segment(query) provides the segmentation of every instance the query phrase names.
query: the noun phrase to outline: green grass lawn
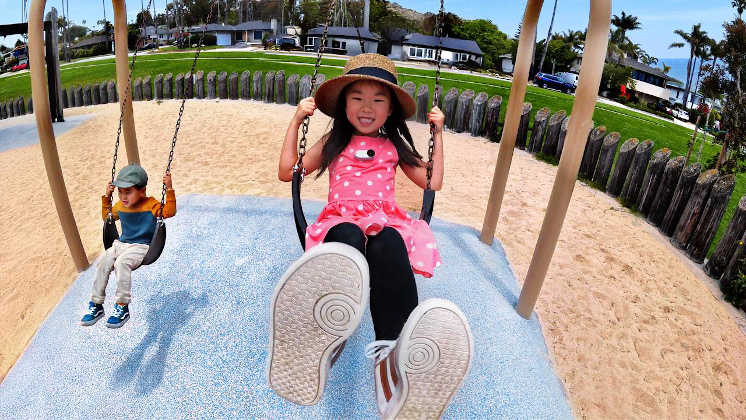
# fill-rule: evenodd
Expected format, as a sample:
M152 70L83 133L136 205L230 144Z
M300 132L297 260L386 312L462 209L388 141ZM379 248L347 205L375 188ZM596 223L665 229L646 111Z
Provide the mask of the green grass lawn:
M692 135L692 131L668 121L632 110L604 104L596 104L594 122L596 126L605 125L608 132L618 131L621 135L619 146L626 140L633 137L643 140L649 139L655 141L655 150L666 147L672 150L672 157L686 154L688 142ZM197 70L227 72L262 71L263 75L270 70L285 70L286 78L293 74L312 74L316 58L310 55L305 56L277 53L273 54L249 51L233 52L216 49L203 52L198 59ZM194 52L141 53L137 58L133 79L147 75L186 73L191 69ZM502 125L512 83L487 76L460 74L443 72L441 76L441 84L445 91L455 86L460 91L467 89L503 97L500 119ZM96 83L117 78L113 56L103 60L70 63L61 65L61 79L63 87ZM564 109L570 116L575 96L529 86L524 100L533 104L531 121L538 110L547 106L553 113ZM0 102L21 96L30 97L30 76L26 73L0 78ZM419 85L428 84L432 93L435 76L435 70L398 67L400 83L411 81ZM740 199L746 192L746 174L738 174L737 186L713 245L717 244ZM338 58L323 58L320 72L329 78L339 75L346 61ZM719 153L720 146L707 142L704 146L701 159L702 163ZM692 160L696 161L696 148Z

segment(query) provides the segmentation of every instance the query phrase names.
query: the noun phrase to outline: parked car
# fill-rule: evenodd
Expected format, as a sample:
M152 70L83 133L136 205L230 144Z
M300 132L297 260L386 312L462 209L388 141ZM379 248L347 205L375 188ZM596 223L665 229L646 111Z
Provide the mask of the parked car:
M534 79L536 85L546 89L554 89L559 90L568 94L572 94L575 90L575 86L567 82L561 78L557 76L543 73L537 73Z
M154 43L148 43L150 44L146 44L142 47L138 49L140 50L143 50L158 49L158 45Z
M656 111L665 113L671 115L673 115L673 110L669 101L664 101L663 102L659 102L655 103L654 108Z
M280 50L285 51L300 51L301 49L302 48L290 42L285 42L280 45Z
M677 109L679 110L675 110L674 117L678 118L684 121L689 121L689 116L688 112L684 109Z
M575 88L577 88L579 75L575 73L567 72L559 72L561 73L557 73L554 75L559 77L565 81L572 84Z

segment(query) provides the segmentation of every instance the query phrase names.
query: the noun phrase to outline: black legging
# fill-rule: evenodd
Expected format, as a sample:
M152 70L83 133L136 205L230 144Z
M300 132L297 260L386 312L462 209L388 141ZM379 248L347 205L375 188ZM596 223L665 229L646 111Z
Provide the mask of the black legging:
M414 310L418 303L416 283L410 263L406 246L400 234L394 228L386 227L377 234L367 238L367 247L365 241L365 236L359 227L351 223L342 223L330 229L325 237L323 242L341 242L354 247L364 254L369 265L370 277L370 305L376 340L396 340L400 333L410 313Z

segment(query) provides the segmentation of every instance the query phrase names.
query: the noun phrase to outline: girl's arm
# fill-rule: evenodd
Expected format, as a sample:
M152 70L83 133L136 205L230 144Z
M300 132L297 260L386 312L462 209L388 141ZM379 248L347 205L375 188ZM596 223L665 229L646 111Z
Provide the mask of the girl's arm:
M281 181L288 182L292 180L293 168L298 159L298 142L299 130L305 117L313 115L316 108L313 96L301 100L287 130L281 153L278 172L278 177ZM323 141L319 141L311 147L307 147L303 162L307 175L319 168L321 160L321 150L323 146Z
M444 115L439 108L435 105L428 114L428 122L435 124L435 132L433 136L434 143L433 160L433 167L431 181L431 189L438 192L442 187L443 176L444 172L443 159L442 133L444 122ZM422 167L412 167L408 165L401 165L402 170L410 180L425 190L427 183L427 161L425 160Z

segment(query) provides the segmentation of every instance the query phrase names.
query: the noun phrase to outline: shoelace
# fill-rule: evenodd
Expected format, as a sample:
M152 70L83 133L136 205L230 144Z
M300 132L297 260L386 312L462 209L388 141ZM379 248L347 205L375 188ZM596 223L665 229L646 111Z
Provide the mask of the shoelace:
M367 358L373 359L376 364L377 364L386 358L395 347L397 340L379 340L372 342L365 347L365 354Z
M117 304L116 306L115 304L115 311L114 316L117 318L122 318L123 315L125 311L124 310L125 306L121 306Z
M94 306L89 306L89 313L91 316L95 316L99 310L99 309L97 306L93 305Z

